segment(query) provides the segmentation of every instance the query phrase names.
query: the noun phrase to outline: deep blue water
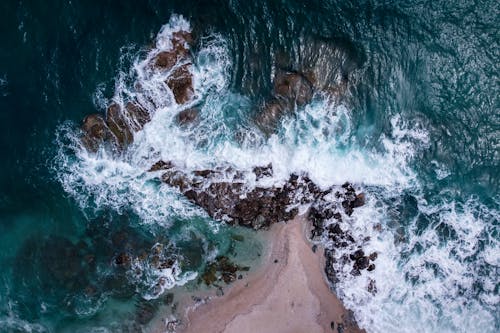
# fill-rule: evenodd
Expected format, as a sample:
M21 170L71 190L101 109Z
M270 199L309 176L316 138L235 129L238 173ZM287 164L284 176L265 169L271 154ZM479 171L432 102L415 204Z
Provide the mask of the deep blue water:
M298 117L284 121L275 141L262 144L273 163L279 165L281 152L299 152L290 171L302 168L323 184L351 181L368 194L368 205L353 216L353 233L370 233L373 240L368 246L381 253L374 278L380 292L374 297L361 292L368 277L345 277L336 289L366 331L446 331L491 332L500 330L499 303L499 142L500 138L499 49L500 4L496 1L282 1L119 1L52 1L3 1L1 5L0 94L0 147L2 155L0 182L0 332L89 330L102 325L112 330L138 329L134 315L148 291L150 281L131 281L125 273L109 264L124 248L149 249L158 241L173 246L168 254L184 256L183 272L199 271L211 250L228 253L234 246L233 233L244 233L248 243L257 235L221 226L219 230L201 213L165 193L159 183L147 183L129 174L98 186L86 182L84 175L97 176L62 138L77 127L85 115L103 111L124 77L135 75L129 71L134 61L144 56L161 27L177 15L183 15L197 37L198 67L213 70L216 93L206 92L203 112L211 112L221 130L203 126L204 139L214 141L204 149L219 162L229 155L218 145L232 141L231 133L268 97L277 60L285 58L288 67L310 61L332 74L349 73L350 81L346 100L331 113L320 99L298 113ZM382 234L373 234L372 226L379 222L384 228ZM243 160L252 158L252 151L238 150ZM102 159L103 169L112 168L109 159ZM147 301L157 307L162 298ZM135 167L132 157L123 163ZM149 205L148 196L159 202ZM151 130L158 135L176 135ZM176 153L166 144L165 152Z

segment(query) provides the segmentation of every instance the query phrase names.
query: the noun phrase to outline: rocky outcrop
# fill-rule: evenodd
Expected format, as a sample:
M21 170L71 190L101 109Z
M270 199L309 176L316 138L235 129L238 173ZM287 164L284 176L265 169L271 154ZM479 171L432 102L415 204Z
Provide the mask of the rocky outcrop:
M279 71L274 78L272 98L268 100L260 110L255 119L256 124L266 133L274 131L278 122L283 116L292 111L298 106L300 107L305 105L311 101L313 93L312 84L302 73L285 71Z
M114 102L108 107L105 118L99 115L90 115L85 118L82 125L82 143L89 152L96 152L102 146L108 147L115 152L121 151L133 142L135 133L143 129L150 120L154 109L148 108L138 100L132 99L120 104ZM178 31L171 34L171 49L163 50L154 55L148 65L150 71L159 71L168 73L165 83L171 91L176 104L183 105L190 101L194 95L193 79L191 74L192 60L189 48L193 41L191 33L186 31ZM187 111L178 122L186 123L194 120L195 116L192 111ZM138 81L135 85L137 91L141 91L141 86Z

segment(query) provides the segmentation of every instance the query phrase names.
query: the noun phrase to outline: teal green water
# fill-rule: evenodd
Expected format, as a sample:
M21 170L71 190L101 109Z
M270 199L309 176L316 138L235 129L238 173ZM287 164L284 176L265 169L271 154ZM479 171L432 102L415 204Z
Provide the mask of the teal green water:
M175 14L184 15L196 36L215 36L224 43L225 60L215 57L214 71L226 74L227 84L218 90L221 101L207 93L204 112L225 104L215 123L227 125L205 149L210 153L218 151L220 142L232 142L231 133L253 113L253 106L263 102L272 88L273 62L283 54L295 64L320 51L318 45L335 45L343 58L334 56L321 59L351 76L348 102L332 118L320 100L281 127L277 145L269 144L272 153L310 147L319 161L325 151L332 158L314 168L309 157L290 166L292 171L303 168L324 184L351 180L370 197L367 206L354 215L353 232L367 232L375 222L384 225L383 234L373 235L369 247L381 253L373 276L380 292L372 297L363 292L366 275L356 279L346 276L336 289L367 332L440 331L494 332L500 330L498 273L500 262L499 235L499 142L500 138L499 47L500 5L495 1L326 1L150 1L143 3L129 1L43 2L1 2L0 96L0 147L2 154L0 190L0 332L91 330L100 326L114 331L140 329L134 317L140 300L148 293L149 280L132 280L110 262L128 247L149 249L160 240L172 245L171 253L183 257L182 272L199 271L212 253L234 253L234 245L248 247L239 251L255 260L252 242L256 234L219 226L193 207L177 209L179 199L163 193L160 183L148 183L131 192L120 188L133 199L125 203L115 200L119 193L70 178L84 169L61 136L89 113L104 112L105 102L112 98L120 75L127 75L135 59L145 52L162 26ZM165 215L151 220L144 196L165 201L152 209ZM229 236L234 233L245 233L246 245L239 244ZM62 166L61 155L73 161L74 172ZM216 67L223 61L230 64L228 71ZM98 193L104 193L108 201L95 199ZM332 129L332 136L321 136L325 129ZM125 233L127 242L118 240Z

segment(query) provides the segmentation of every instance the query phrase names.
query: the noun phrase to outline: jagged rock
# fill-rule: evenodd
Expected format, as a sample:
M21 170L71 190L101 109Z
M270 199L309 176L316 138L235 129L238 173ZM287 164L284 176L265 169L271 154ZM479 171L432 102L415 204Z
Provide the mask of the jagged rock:
M358 249L358 250L351 254L350 257L351 260L355 261L363 257L364 257L364 251L362 249Z
M152 172L162 170L167 170L173 168L173 164L170 161L166 162L165 162L161 160L151 166L151 168L147 171Z
M369 284L368 282L367 290L373 295L375 295L377 293L377 289L375 281L371 279L369 279Z
M299 106L303 106L311 101L313 93L312 86L308 79L303 75L301 73L280 71L274 78L274 95L279 99L284 100L286 104L295 104Z
M366 257L362 257L358 259L357 259L354 264L353 267L354 269L361 270L368 268L369 264L369 259Z
M133 142L133 134L126 119L122 113L119 104L113 103L108 107L106 117L106 122L109 128L116 138L120 147L125 147Z
M174 65L180 61L184 60L189 57L189 46L193 41L192 37L191 32L181 31L174 32L171 40L172 44L172 49L160 52L155 57L153 61L154 65L159 68L163 70L168 70L174 67Z
M259 112L255 119L255 123L266 133L270 133L274 131L279 120L285 113L285 107L283 103L277 100L272 100L264 105Z
M376 260L378 256L377 252L374 252L369 255L369 258L371 261L375 261Z
M111 131L108 127L103 117L97 114L92 114L85 117L83 121L82 128L83 133L82 142L87 149L92 152L96 152L101 144L105 142L110 142L116 144L115 137Z
M259 180L265 177L271 177L273 174L273 168L271 163L266 166L260 166L254 167L252 171L256 176L256 180Z
M143 107L139 104L134 102L129 102L125 105L126 113L131 125L132 130L136 132L143 129L144 125L148 123L151 119L149 112Z
M195 108L189 108L189 109L179 112L177 116L177 122L181 125L188 125L194 123L198 118L199 114L199 110Z
M192 75L190 71L191 64L189 63L181 66L173 70L173 71L169 77L166 81L166 83L171 90L174 96L175 100L178 104L183 104L187 102L191 99L194 94Z
M125 253L121 253L117 255L115 259L115 264L118 266L129 266L131 262L131 259L129 255Z

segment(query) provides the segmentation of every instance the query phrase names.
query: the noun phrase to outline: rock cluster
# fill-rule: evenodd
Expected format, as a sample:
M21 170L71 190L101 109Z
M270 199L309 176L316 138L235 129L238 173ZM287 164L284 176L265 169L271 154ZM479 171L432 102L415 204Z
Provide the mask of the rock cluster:
M227 284L234 282L238 278L237 273L239 271L248 271L250 267L241 267L232 262L228 257L224 256L219 256L213 261L207 264L204 272L201 277L201 281L202 281L208 286L217 284L220 280Z
M342 221L342 214L339 213L341 208L348 217L352 214L354 209L364 205L365 197L363 193L357 194L351 184L347 183L341 186L342 190L335 193L336 201L321 200L313 202L307 216L312 223L312 237L330 241L332 245L324 250L326 259L325 272L329 280L334 284L338 278L334 268L337 264L337 260L335 255L337 250L351 248L356 245L355 240L349 232L342 229L340 225ZM371 263L377 259L377 253L375 252L367 256L359 245L350 255L344 254L341 258L341 265L352 265L351 275L360 275L362 270L371 271L375 269L375 264Z
M83 121L82 128L82 143L87 150L95 153L102 145L114 151L121 151L134 141L134 132L140 131L151 119L153 110L137 99L126 101L123 106L114 102L108 107L105 118L99 114L88 115ZM192 60L189 48L193 41L191 33L186 31L178 31L173 33L170 41L172 45L170 49L158 52L149 63L150 70L163 72L168 74L164 83L170 90L176 103L182 105L190 101L194 94L193 80L191 72ZM179 123L184 124L195 121L198 112L194 109L187 109L178 115ZM141 89L140 83L136 83L136 89Z

